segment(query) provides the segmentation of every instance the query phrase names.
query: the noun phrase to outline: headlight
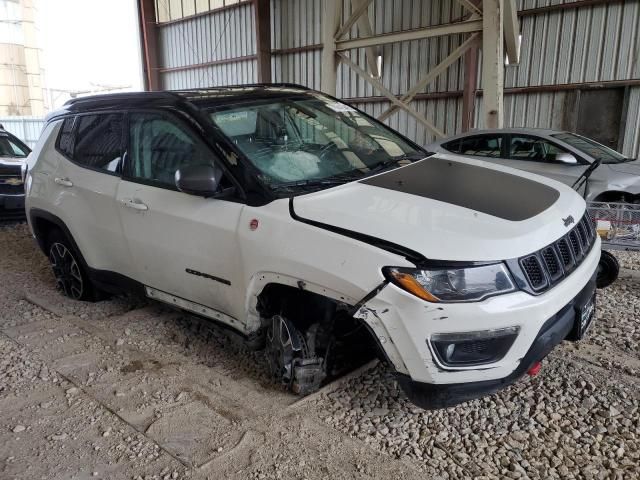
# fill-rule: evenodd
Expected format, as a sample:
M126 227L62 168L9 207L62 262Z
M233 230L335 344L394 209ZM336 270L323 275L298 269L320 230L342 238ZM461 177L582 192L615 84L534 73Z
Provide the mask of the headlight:
M501 263L487 265L458 267L436 267L425 269L414 269L395 267L388 267L384 269L384 273L388 280L407 291L429 302L468 302L479 301L490 296L511 292L516 290L507 268Z

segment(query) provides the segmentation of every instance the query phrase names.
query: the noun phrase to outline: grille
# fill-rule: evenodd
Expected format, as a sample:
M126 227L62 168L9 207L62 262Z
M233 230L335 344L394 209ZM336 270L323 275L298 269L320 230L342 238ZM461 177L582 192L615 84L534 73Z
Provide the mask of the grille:
M554 247L550 246L542 250L542 257L544 261L546 269L549 274L551 280L555 281L562 276L562 267L558 256L555 251Z
M574 230L569 233L568 237L574 257L578 260L582 257L582 250L580 242L577 234Z
M24 187L22 184L18 185L9 185L2 183L2 181L0 178L0 195L16 195L23 194L24 192Z
M21 177L21 164L9 165L0 163L0 176L5 177Z
M586 213L569 233L552 244L545 247L539 251L526 256L519 259L519 264L531 289L538 293L546 290L569 274L573 269L579 266L595 242L596 236L592 221Z
M489 351L494 339L488 340L478 340L470 342L466 342L459 344L458 348L463 352L467 354L481 354Z
M563 266L565 270L570 270L573 265L573 257L571 252L571 248L569 242L566 238L562 238L556 243L562 262Z
M541 264L536 255L532 255L521 260L521 265L530 284L534 290L537 290L544 287L546 283L545 275Z

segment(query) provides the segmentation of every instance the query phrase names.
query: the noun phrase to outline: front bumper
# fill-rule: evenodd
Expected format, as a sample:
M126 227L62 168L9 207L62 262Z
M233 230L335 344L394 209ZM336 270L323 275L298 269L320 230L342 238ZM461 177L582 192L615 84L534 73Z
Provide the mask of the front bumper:
M443 384L430 384L412 381L410 377L402 374L398 376L398 382L409 398L416 405L426 409L444 408L497 392L515 382L521 377L536 363L544 358L560 343L566 339L570 339L575 327L577 307L583 305L594 295L596 287L596 273L592 277L580 293L560 311L545 322L529 349L520 362L519 366L507 377L498 379L465 383Z
M365 303L354 316L366 322L400 377L400 384L411 394L411 389L425 392L434 389L450 391L441 398L456 397L455 403L486 394L508 385L528 370L530 366L565 338L567 325L573 323L572 305L595 288L594 278L600 256L600 240L596 239L591 251L576 270L552 288L537 296L521 291L489 298L481 302L451 304L426 302L389 283L376 296ZM483 365L452 367L442 364L432 350L430 340L437 335L506 329L516 327L519 333L506 354L497 361ZM446 400L434 400L434 404L447 405Z

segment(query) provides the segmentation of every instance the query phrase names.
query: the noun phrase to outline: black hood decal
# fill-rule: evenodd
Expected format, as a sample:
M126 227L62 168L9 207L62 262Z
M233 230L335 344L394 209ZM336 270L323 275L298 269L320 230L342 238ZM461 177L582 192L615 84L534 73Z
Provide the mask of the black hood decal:
M510 221L522 221L538 215L554 204L560 196L559 191L544 184L519 176L493 169L435 157L431 157L371 178L364 179L360 183L379 187L436 200L463 207Z

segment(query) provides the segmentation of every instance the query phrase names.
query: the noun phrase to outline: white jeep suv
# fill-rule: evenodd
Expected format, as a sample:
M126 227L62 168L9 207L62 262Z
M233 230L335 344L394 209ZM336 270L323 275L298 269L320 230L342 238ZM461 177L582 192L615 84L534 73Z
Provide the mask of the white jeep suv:
M508 168L442 154L432 156L380 122L334 98L296 85L240 86L197 91L118 94L75 99L50 116L29 162L26 182L28 218L33 234L50 261L60 290L74 299L92 299L96 291L135 291L235 329L258 347L265 347L267 360L275 378L302 395L318 388L337 362L333 355L339 343L358 347L363 338L353 332L367 332L397 374L399 383L413 402L425 408L444 407L494 392L533 369L560 341L581 339L593 319L595 278L601 247L581 197L561 183Z

